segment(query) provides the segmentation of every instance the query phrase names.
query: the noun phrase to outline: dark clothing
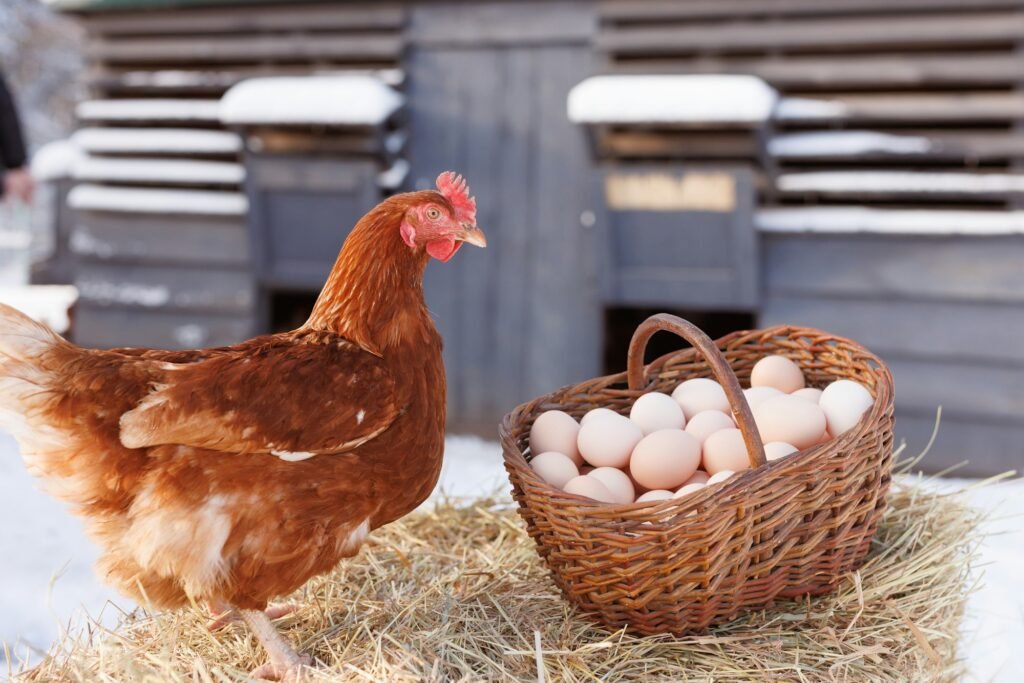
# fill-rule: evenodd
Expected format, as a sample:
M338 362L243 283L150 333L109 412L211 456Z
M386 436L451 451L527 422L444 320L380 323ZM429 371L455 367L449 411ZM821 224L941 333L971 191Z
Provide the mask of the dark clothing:
M20 123L14 101L1 74L0 77L0 178L5 170L19 168L25 165L27 156Z

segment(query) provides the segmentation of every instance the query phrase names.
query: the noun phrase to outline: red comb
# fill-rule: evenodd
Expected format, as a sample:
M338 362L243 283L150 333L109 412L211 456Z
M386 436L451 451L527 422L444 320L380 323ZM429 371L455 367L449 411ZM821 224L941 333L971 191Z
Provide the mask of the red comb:
M469 223L475 226L476 220L476 206L475 199L469 195L467 184L461 175L451 171L442 172L437 178L436 185L438 190L454 208L456 213L456 219L460 222Z

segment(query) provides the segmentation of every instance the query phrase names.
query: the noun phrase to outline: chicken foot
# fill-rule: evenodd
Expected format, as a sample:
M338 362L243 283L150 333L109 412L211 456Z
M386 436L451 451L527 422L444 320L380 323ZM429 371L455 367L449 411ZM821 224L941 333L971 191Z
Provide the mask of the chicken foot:
M210 610L210 620L207 624L207 628L211 631L217 631L226 627L233 623L241 620L241 618L230 604L220 601L209 601L208 605ZM270 620L275 620L290 615L299 609L299 605L291 603L283 603L285 604L270 605L263 611Z
M302 683L304 669L312 664L312 659L308 656L298 654L272 623L265 611L238 609L237 613L257 638L268 654L269 662L257 668L250 674L253 678L277 681L284 683Z

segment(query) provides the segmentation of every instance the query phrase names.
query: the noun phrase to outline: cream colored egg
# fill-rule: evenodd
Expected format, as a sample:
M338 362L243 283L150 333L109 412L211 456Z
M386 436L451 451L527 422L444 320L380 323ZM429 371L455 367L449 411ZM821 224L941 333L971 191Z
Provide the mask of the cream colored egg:
M751 387L760 387L767 386L775 388L784 393L788 394L805 387L805 379L802 372L797 364L784 356L774 355L762 358L754 366L751 373Z
M538 416L531 427L529 439L531 451L536 454L551 451L559 452L567 456L579 466L582 462L577 446L577 440L580 426L573 417L562 411L552 410L545 412Z
M682 430L661 430L644 437L636 446L629 461L630 472L635 481L649 489L675 489L689 479L697 469L700 463L700 445L696 438Z
M685 484L675 492L674 497L679 498L684 497L690 494L705 488L705 484L701 483L694 483L690 484Z
M605 503L615 503L615 498L605 485L599 480L588 475L582 475L572 479L564 486L563 490L568 493L588 498Z
M744 395L748 404L752 411L759 405L768 399L784 393L773 387L762 386L749 388L744 390Z
M647 492L638 497L635 502L638 503L643 503L660 501L673 499L674 495L671 490L656 489Z
M820 406L824 412L828 423L828 431L833 437L837 437L855 426L874 403L874 399L864 386L854 381L845 379L833 382L825 388L819 401Z
M755 420L763 442L779 441L791 444L799 449L806 449L818 442L826 428L825 414L817 405L804 399L790 395L782 395L770 399L761 404L753 411Z
M781 459L799 451L796 447L790 444L782 442L770 442L764 444L765 457L769 461L773 461Z
M563 488L567 482L580 474L576 464L568 457L561 453L553 451L547 451L534 456L529 463L532 469L546 482L557 488Z
M586 462L596 467L611 467L624 468L629 461L631 452L643 437L642 430L626 418L610 419L601 418L592 420L580 428L577 441L579 453Z
M627 474L618 468L606 467L599 467L590 472L586 475L597 479L606 486L613 497L615 503L624 504L633 503L635 496L635 492L633 484L631 480Z
M622 418L625 417L616 412L607 408L597 408L591 410L584 414L580 421L581 426L594 419L617 418Z
M706 410L698 413L690 419L686 426L685 431L695 437L702 446L708 437L716 431L724 429L734 428L735 424L732 418L728 415L720 411L714 410Z
M698 470L685 482L683 486L697 483L706 484L711 476L706 471L702 470Z
M791 394L794 396L806 399L818 404L823 391L816 388L808 387L807 388L799 389Z
M734 472L727 470L719 472L710 477L709 481L707 482L706 486L711 486L723 482L733 476Z
M672 392L672 397L680 406L683 410L686 420L704 410L717 410L728 414L732 411L723 389L716 381L705 378L695 378L683 382Z
M718 431L711 435L704 444L702 457L704 469L712 475L722 471L738 471L750 468L750 462L747 452L747 448L740 430L733 428Z
M642 431L646 435L662 429L682 429L686 423L682 409L670 395L656 392L652 392L639 397L633 404L629 417Z

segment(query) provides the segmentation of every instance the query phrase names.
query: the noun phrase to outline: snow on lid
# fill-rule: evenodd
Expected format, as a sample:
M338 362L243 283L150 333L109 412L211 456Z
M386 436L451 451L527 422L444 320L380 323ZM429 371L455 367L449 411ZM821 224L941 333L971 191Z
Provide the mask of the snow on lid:
M879 209L856 206L836 206L832 207L772 208L758 210L755 219L756 226L760 231L776 233L869 233L923 235L1000 235L1024 233L1024 211L986 211L919 209Z
M394 162L390 168L378 174L377 178L378 186L384 189L390 190L394 190L398 188L403 184L409 173L410 169L410 165L408 161L404 159L399 159Z
M247 197L239 193L198 190L182 190L148 189L78 185L69 192L68 203L72 209L103 211L141 213L220 215L244 215L248 209Z
M72 135L71 140L84 150L93 153L160 153L183 154L231 154L239 152L242 146L240 137L234 133L225 131L193 129L151 128L85 128L77 131Z
M928 138L919 136L897 135L868 131L844 130L846 131L820 131L779 135L768 142L768 151L773 156L790 158L809 157L831 157L864 155L872 153L907 154L923 154L931 150L932 144Z
M34 285L15 287L0 287L0 302L16 308L35 320L43 323L59 333L66 333L70 327L69 310L78 299L78 291L75 286L63 285Z
M1015 174L983 173L882 171L828 171L782 174L777 179L777 187L784 191L797 191L827 193L861 192L874 193L933 193L958 194L1024 192L1024 175Z
M774 119L779 120L812 120L844 118L848 112L847 106L840 101L802 98L786 98L779 101L774 113Z
M82 150L71 140L60 140L43 145L32 157L30 168L32 176L39 181L50 181L70 177L76 164L83 156Z
M126 99L124 100L93 100L80 103L76 108L76 115L83 120L106 121L181 121L218 122L219 100L194 99Z
M365 74L340 74L297 77L271 77L246 80L232 87L221 99L220 120L226 124L241 125L316 125L369 126L383 124L403 103L403 96L376 77Z
M592 124L601 123L758 123L769 119L777 100L777 92L761 79L746 75L606 75L587 78L570 90L567 105L569 119L576 123Z
M245 174L243 166L237 163L189 160L100 158L88 157L79 161L74 167L74 177L79 180L106 181L158 182L172 184L219 184L236 185L242 183Z

